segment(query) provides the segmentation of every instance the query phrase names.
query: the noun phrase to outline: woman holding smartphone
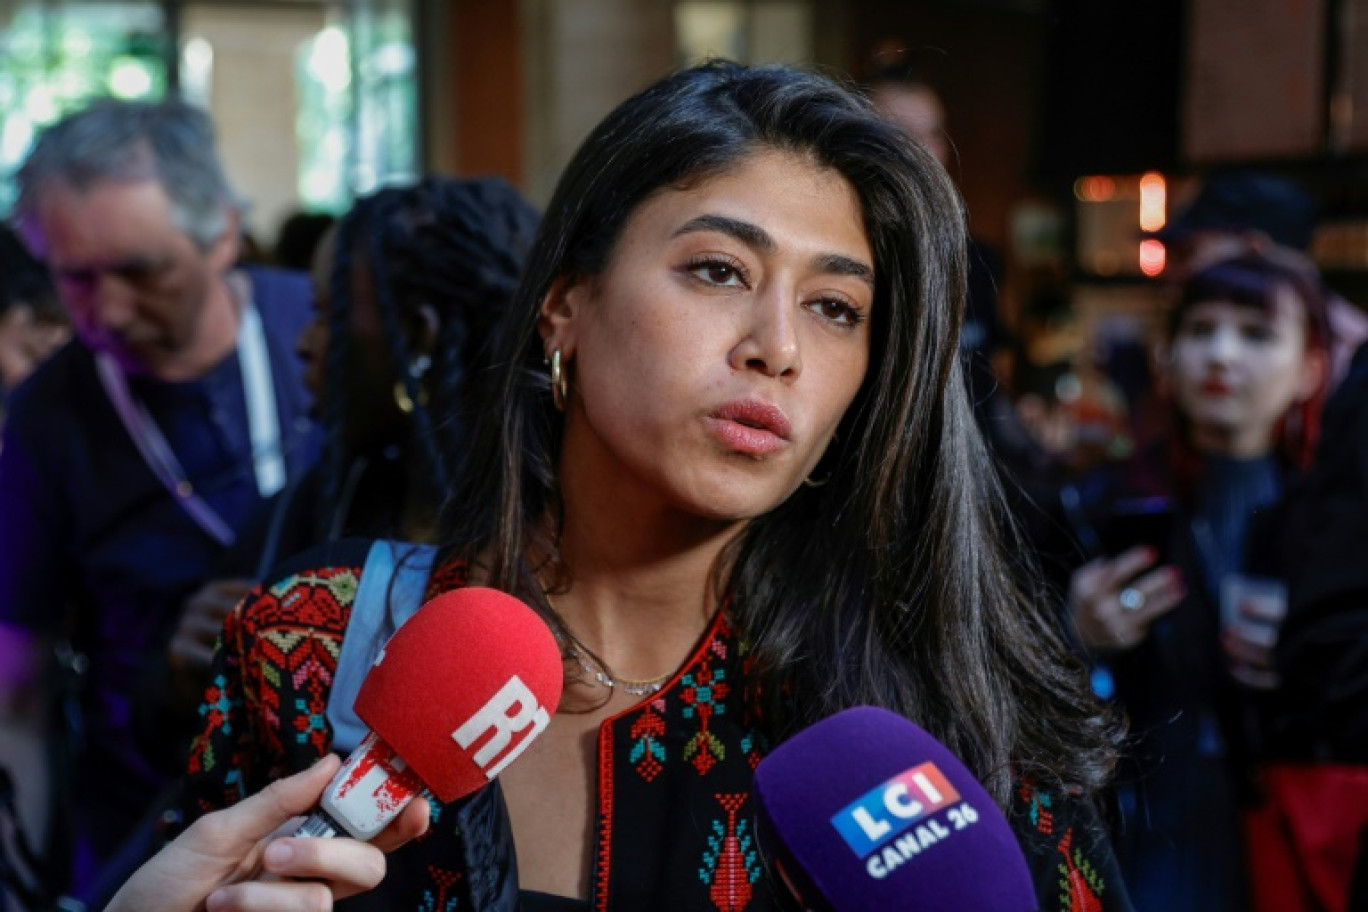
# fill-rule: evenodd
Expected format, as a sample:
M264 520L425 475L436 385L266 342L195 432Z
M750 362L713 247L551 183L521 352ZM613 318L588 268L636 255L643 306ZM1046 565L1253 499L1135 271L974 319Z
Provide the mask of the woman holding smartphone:
M1286 599L1272 534L1260 534L1257 517L1274 506L1290 477L1306 466L1314 450L1325 393L1330 337L1321 280L1310 264L1291 256L1252 253L1209 266L1187 281L1169 321L1161 364L1173 408L1173 433L1160 471L1138 463L1129 467L1129 483L1106 488L1108 495L1075 514L1089 516L1094 539L1122 541L1105 527L1143 499L1129 496L1166 494L1172 510L1166 535L1088 564L1073 574L1069 603L1082 642L1109 674L1136 739L1119 781L1124 820L1116 845L1137 907L1172 910L1244 909L1246 901L1240 819L1241 782L1255 744L1251 720L1258 693L1274 686L1272 651Z

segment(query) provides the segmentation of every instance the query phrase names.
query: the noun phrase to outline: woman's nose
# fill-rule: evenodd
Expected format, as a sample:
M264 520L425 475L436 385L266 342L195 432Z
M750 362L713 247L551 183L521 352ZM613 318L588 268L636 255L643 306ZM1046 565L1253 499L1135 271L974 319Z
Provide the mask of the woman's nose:
M1206 340L1205 355L1207 361L1215 364L1228 365L1238 357L1240 349L1240 340L1237 332L1232 327L1217 327Z
M732 352L732 365L734 369L758 370L765 375L793 379L802 371L797 321L798 313L791 294L778 286L759 291L751 302L743 329L743 334Z

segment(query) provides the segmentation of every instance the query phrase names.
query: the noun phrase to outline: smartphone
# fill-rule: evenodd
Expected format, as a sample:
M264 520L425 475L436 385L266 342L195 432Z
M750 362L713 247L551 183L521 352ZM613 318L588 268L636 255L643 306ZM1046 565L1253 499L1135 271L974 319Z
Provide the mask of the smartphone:
M1101 535L1102 544L1107 556L1116 556L1134 547L1143 546L1151 548L1158 556L1156 566L1169 563L1171 538L1173 532L1174 514L1172 501L1164 496L1120 500L1114 504Z

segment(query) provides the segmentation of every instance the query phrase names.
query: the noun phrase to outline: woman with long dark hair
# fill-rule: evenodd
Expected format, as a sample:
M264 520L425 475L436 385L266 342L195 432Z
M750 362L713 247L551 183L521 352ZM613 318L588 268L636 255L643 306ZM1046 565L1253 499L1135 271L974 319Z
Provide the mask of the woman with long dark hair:
M955 352L963 310L965 225L958 196L934 157L848 90L799 70L714 64L677 73L622 104L591 134L568 167L548 208L514 305L499 328L469 462L446 512L451 543L438 555L427 593L470 582L504 589L534 606L558 636L566 666L566 693L549 729L491 786L463 804L440 808L429 836L395 855L379 894L390 908L774 909L779 889L755 851L750 795L753 767L776 741L836 711L862 703L886 706L918 722L962 757L1016 822L1047 909L1129 908L1087 798L1109 775L1115 726L1094 701L1005 537L1003 501L971 411ZM210 719L190 759L202 808L229 802L332 748L329 659L345 636L354 592L371 568L367 543L343 543L301 558L293 574L250 596L228 620Z

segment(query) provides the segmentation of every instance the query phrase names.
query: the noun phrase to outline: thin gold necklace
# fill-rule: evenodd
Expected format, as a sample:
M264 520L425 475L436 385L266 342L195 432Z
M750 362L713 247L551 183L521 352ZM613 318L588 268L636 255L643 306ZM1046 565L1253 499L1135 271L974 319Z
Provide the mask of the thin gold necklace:
M652 679L642 680L627 679L616 675L576 637L547 592L545 586L541 586L542 594L548 605L560 620L560 626L563 633L562 644L584 672L600 685L610 690L620 690L633 696L643 696L657 693L676 674L676 670Z

